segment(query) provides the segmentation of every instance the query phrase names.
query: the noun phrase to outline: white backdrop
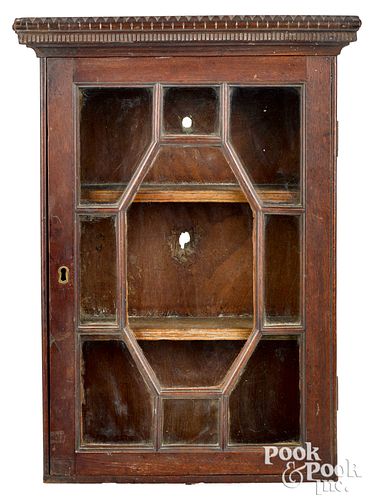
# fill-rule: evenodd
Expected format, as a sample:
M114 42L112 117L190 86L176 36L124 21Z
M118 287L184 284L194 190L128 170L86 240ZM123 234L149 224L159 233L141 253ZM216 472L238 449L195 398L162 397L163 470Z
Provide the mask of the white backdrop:
M66 499L66 497L92 500L110 495L111 499L137 497L155 497L189 499L191 494L196 499L212 495L218 500L230 495L236 499L259 498L275 495L276 499L315 497L315 486L307 483L294 490L287 489L282 484L184 485L43 485L42 480L42 418L41 387L39 198L39 64L33 51L19 45L11 28L14 17L77 16L257 14L306 14L359 15L363 22L357 42L344 49L339 57L338 116L340 126L338 170L338 365L339 387L338 440L340 462L347 458L356 464L362 479L344 479L348 492L323 495L332 497L366 498L370 487L371 464L372 376L372 282L372 197L373 171L372 150L373 143L372 68L373 11L370 0L314 0L310 2L291 1L261 1L252 6L247 1L189 0L185 2L140 0L133 3L108 0L101 2L90 0L52 2L43 0L15 0L0 3L1 66L0 137L1 194L0 245L1 329L0 456L2 473L0 491L2 498Z

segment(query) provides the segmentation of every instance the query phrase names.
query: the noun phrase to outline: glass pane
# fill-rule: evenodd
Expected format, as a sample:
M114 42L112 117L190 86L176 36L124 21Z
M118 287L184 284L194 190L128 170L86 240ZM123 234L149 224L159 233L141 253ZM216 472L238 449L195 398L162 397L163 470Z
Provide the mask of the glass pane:
M179 317L199 318L214 317L251 317L253 312L253 261L252 232L253 216L248 203L134 203L130 208L128 214L128 311L130 316L159 318L164 317L174 318Z
M300 142L301 132L300 125L301 121L300 92L299 88L285 87L233 87L231 93L230 139L233 145L262 200L269 203L300 204L300 179L301 149Z
M300 217L288 215L268 215L265 219L265 324L300 324L300 292L301 288L300 271L301 256L300 251Z
M163 89L163 131L167 134L202 134L204 135L217 134L219 130L219 104L218 89L213 87L171 87Z
M80 323L99 323L103 322L110 323L117 322L117 274L116 251L116 219L112 217L91 217L85 216L80 219L80 264L79 268L80 276Z
M124 343L119 341L85 341L82 347L82 373L83 379L82 412L82 437L84 443L148 444L152 443L153 413L153 403L152 398L135 364Z
M243 346L245 342L237 340L227 341L222 340L216 341L200 341L202 340L190 341L161 340L157 341L140 341L139 343L148 360L155 372L162 386L167 387L187 387L214 386L220 384L231 365Z
M229 444L270 443L293 441L299 441L300 431L300 401L299 378L299 355L298 344L296 340L261 340L249 361L236 387L229 398Z
M218 400L190 399L179 399L171 400L165 399L163 403L164 418L163 425L163 445L218 445L218 414L219 404Z
M80 99L80 160L81 202L96 203L114 202L118 200L150 143L152 136L152 88L86 88L81 90Z
M173 145L171 146L162 146L150 170L144 180L144 184L176 184L180 183L203 184L211 184L222 183L237 184L237 180L227 162L222 152L221 148L208 146L187 146Z

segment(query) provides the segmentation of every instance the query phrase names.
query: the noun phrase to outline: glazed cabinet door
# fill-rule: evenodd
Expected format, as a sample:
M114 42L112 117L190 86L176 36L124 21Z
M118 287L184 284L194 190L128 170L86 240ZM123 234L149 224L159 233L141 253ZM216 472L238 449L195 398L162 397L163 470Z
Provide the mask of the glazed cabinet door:
M43 64L45 162L45 244L48 284L48 330L45 334L46 475L51 480L132 481L229 481L281 478L284 463L275 459L270 467L264 463L264 445L296 447L310 440L326 463L335 462L334 269L334 57L323 56L177 57L48 58Z

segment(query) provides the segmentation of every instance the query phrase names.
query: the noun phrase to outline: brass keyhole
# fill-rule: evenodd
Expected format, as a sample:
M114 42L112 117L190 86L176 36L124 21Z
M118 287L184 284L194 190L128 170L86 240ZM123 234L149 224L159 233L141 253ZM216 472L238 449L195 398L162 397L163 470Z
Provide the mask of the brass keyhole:
M58 282L61 284L67 284L69 279L69 268L66 266L60 266L58 270Z

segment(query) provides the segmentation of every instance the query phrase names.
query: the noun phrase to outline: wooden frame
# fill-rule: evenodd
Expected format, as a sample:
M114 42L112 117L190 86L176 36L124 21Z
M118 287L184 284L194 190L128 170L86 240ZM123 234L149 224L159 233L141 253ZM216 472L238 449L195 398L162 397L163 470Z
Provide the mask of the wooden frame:
M219 418L227 421L228 397L261 338L297 338L300 346L301 422L300 443L307 441L318 447L322 462L336 464L336 412L337 408L335 298L336 56L342 47L355 39L361 21L354 17L255 17L132 19L19 19L13 24L21 42L35 49L41 59L42 213L43 371L44 433L44 479L49 482L193 482L280 481L284 463L276 459L271 467L264 465L264 451L261 445L229 446L227 425L220 425L219 447L161 447L162 399L219 398ZM126 291L118 284L118 322L107 326L79 325L77 312L79 278L77 262L79 235L78 218L84 215L115 216L117 221L117 245L125 248L127 225L126 210L133 201L193 201L196 196L196 189L139 188L161 144L180 141L180 137L161 136L160 117L161 87L165 85L218 85L221 89L222 130L220 136L195 138L199 143L220 145L242 191L235 187L199 189L198 201L248 202L254 214L254 318L252 328L237 327L231 331L232 338L246 339L246 343L219 386L211 388L163 388L135 339L154 335L154 329L141 322L133 328L126 314ZM134 175L118 201L109 193L90 193L92 204L80 203L77 169L77 91L86 86L114 87L139 85L153 87L153 137ZM228 136L228 87L233 84L264 86L300 86L302 90L302 147L301 202L296 204L290 193L278 193L278 202L288 201L288 206L269 203L258 192L243 166ZM86 338L124 341L147 385L155 404L154 446L111 447L109 453L106 446L87 446L80 440L80 342ZM283 326L264 324L264 219L267 214L297 215L301 220L301 293L303 306L300 324ZM61 264L70 269L70 282L61 285L56 278ZM126 284L126 261L121 251L117 263L120 276ZM163 339L173 331L154 325ZM211 324L211 338L219 338L219 328ZM106 204L95 204L104 195ZM192 338L199 338L195 327Z

